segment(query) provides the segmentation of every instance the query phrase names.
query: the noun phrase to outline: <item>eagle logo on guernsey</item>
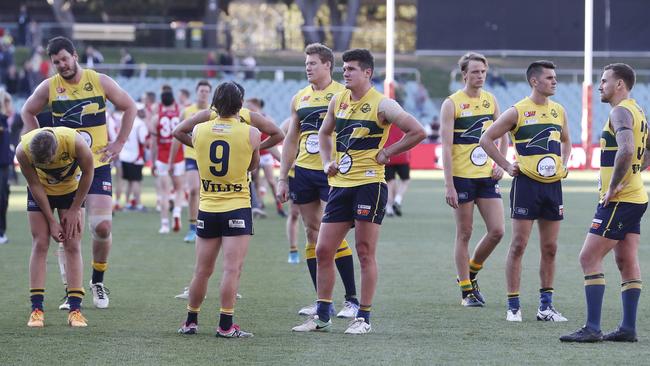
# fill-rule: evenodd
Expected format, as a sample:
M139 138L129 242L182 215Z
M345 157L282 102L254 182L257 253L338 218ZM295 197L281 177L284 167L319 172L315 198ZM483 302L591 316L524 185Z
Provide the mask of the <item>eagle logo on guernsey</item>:
M488 117L482 117L472 124L466 131L462 133L460 137L465 138L473 139L474 140L479 141L481 136L483 132L484 123L491 119Z
M90 92L93 90L93 86L90 82L86 82L88 83L85 83L83 87L85 91Z
M485 108L489 108L490 106L490 102L487 100L483 100L482 105Z
M330 101L334 95L333 93L327 93L325 97L327 101Z
M61 117L60 121L66 123L72 123L82 125L82 115L84 108L93 102L86 100L75 105L67 110Z
M555 109L551 109L551 112L550 112L553 117L556 118L558 117L558 114L556 110Z
M371 111L371 107L370 104L366 103L364 103L361 108L361 112L365 113L369 113Z
M533 147L538 147L543 149L549 152L549 145L551 141L560 142L560 132L554 127L548 127L535 135L531 140L527 143L526 148Z

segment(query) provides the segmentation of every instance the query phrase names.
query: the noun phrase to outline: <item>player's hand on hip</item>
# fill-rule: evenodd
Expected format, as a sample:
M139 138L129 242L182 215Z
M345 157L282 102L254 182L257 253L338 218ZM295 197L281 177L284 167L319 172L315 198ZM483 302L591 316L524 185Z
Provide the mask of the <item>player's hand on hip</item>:
M327 163L326 163L324 167L324 172L329 176L333 176L337 174L338 170L338 165L336 161L331 161Z
M499 166L495 164L493 168L492 169L491 175L492 179L496 180L500 180L503 178L504 170Z
M121 151L124 145L124 144L118 141L115 141L110 143L104 148L98 152L102 155L100 159L101 162L110 162L118 158Z
M445 199L447 204L451 207L455 209L459 207L457 190L456 192L455 187L448 187L446 188Z
M603 198L602 207L606 207L610 202L611 200L615 198L618 193L624 188L626 184L624 183L619 183L616 187L612 188L612 187L609 188Z
M388 155L388 154L385 149L381 149L377 154L375 160L376 158L377 163L384 165L390 162L390 158Z
M508 166L506 170L508 174L512 177L519 175L520 171L520 169L517 161Z
M276 195L278 200L282 203L284 203L288 201L289 191L287 180L283 178L282 178L278 180L277 187L277 193Z

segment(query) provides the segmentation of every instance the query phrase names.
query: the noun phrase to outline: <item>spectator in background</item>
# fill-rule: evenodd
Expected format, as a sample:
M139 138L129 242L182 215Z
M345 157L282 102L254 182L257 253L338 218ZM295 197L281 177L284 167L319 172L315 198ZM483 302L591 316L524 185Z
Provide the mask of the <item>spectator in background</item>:
M499 74L498 70L495 69L488 73L486 77L486 83L491 87L499 86L505 88L507 88L507 83L505 79Z
M24 76L21 79L21 86L18 88L22 91L26 91L25 92L30 95L42 79L40 77L39 73L34 70L32 62L30 60L26 60L23 64L22 72Z
M102 54L97 50L93 46L87 46L84 54L82 58L82 63L84 63L87 68L94 68L96 64L100 64L104 62L104 58Z
M427 90L425 86L420 82L418 82L415 97L415 105L416 111L420 116L424 114L425 110L425 106L427 102L428 102L430 98Z
M432 119L430 126L430 131L427 131L428 138L428 142L433 143L439 143L440 141L440 124L439 117L435 115Z
M216 78L217 74L216 68L217 64L217 62L216 55L214 51L210 51L207 55L205 63L206 66L205 73L206 78Z
M247 57L242 60L242 64L244 67L244 79L254 79L256 75L255 66L256 68L256 61L254 57L252 55L248 55Z
M35 76L36 84L38 84L51 75L49 75L50 69L50 63L49 59L45 55L45 49L40 45L33 49L30 59L30 64ZM33 85L30 90L33 90L37 85Z
M13 115L11 96L5 91L0 88L0 244L5 244L9 241L6 235L6 217L8 205L8 200L10 191L9 182L10 171L13 166L14 151L11 147L10 142L10 130L8 122L8 118Z
M17 21L17 35L16 40L18 45L22 46L26 45L26 41L27 29L29 23L31 19L28 12L26 4L22 4L19 11Z
M6 90L9 94L19 96L24 96L19 93L20 79L20 75L15 65L10 65L5 74L2 78L6 87Z
M42 40L42 31L40 25L33 19L29 22L26 41L26 45L31 48L42 46L43 41Z
M229 75L233 73L232 67L234 66L234 57L232 52L229 48L226 52L221 54L219 58L219 66L224 66L229 68L223 70L224 74Z
M10 38L2 37L0 40L0 83L4 83L6 73L11 65L14 65L13 48L10 42Z
M121 68L120 75L130 79L134 75L135 71L134 64L135 66L135 60L125 48L120 49L121 58L120 61Z

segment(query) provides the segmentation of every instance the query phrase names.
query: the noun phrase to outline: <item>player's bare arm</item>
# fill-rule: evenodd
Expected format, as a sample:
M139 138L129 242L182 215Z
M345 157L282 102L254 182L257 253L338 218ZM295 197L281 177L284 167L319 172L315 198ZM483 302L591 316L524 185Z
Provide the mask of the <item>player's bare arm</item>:
M40 127L36 117L45 107L49 101L49 79L46 79L38 85L31 96L26 101L21 112L21 117L23 121L24 125L22 133L25 133Z
M518 119L518 111L513 107L511 107L502 114L498 118L483 134L480 139L480 145L495 163L506 171L510 175L514 177L519 174L519 168L517 163L515 162L511 164L507 161L506 156L501 153L495 144L494 141L502 138L509 131L515 127Z
M507 156L508 149L509 143L509 138L506 132L497 143L499 151L503 156ZM491 175L492 179L498 180L502 179L505 170L498 165L494 163ZM500 115L500 108L496 99L493 100L495 108L493 119L495 122Z
M610 121L613 132L614 131L618 148L615 157L613 170L608 191L604 194L602 205L606 206L625 185L623 179L630 168L634 149L633 118L629 111L621 107L614 107L610 113Z
M100 74L99 79L106 96L107 100L114 104L116 110L123 111L123 114L119 132L115 141L109 143L105 148L100 151L103 155L100 161L107 162L112 160L118 157L130 133L137 111L135 103L128 93L121 88L113 79L106 75Z
M646 139L645 144L645 149L643 157L642 165L641 170L642 171L646 170L650 164L650 139ZM649 128L647 126L647 124L645 128Z
M441 107L440 120L440 135L442 147L443 171L445 190L446 191L445 196L446 203L453 208L458 208L458 197L453 180L452 165L453 164L452 157L453 134L454 126L455 107L452 101L446 98Z
M64 235L63 229L55 217L49 203L45 189L39 180L38 175L34 167L29 160L21 145L19 145L16 150L16 158L34 199L38 205L41 211L48 223L50 236L56 241L60 242L64 241L65 236Z
M562 163L566 170L571 153L572 147L570 139L570 135L568 119L567 120L566 112L564 112L564 122L560 137L561 147L561 151ZM568 175L568 169L567 172Z
M283 126L286 124L286 132L282 148L280 174L277 186L277 198L283 203L289 200L288 178L288 174L295 161L298 150L298 147L300 135L300 121L294 106L296 95L292 99L290 107L291 115Z
M200 123L205 122L209 120L212 113L212 109L206 109L198 112L193 115L189 118L180 122L174 129L172 132L173 136L186 146L193 147L192 138L190 134L193 130L196 125Z
M249 135L251 145L254 149L250 164L249 163L248 171L252 171L258 168L259 164L260 156L259 152L261 144L261 133L256 127L251 127Z
M272 120L259 113L250 111L250 115L251 121L251 126L256 127L259 131L263 132L269 136L268 138L261 142L260 149L267 149L271 147L276 145L282 141L284 137L284 133L280 129Z
M323 162L323 167L324 171L328 176L332 176L336 174L338 170L338 165L336 161L332 159L333 144L332 137L335 127L335 120L334 111L336 104L336 97L333 97L330 101L326 115L320 128L318 134L320 150L320 155Z

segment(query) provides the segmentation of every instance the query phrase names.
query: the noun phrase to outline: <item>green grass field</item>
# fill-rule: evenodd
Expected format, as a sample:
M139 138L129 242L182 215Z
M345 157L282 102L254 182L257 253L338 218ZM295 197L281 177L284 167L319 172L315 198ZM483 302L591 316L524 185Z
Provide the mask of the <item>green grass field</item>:
M175 333L185 314L185 302L173 298L190 280L193 267L193 246L183 243L181 234L159 236L157 213L116 213L113 246L105 282L111 290L110 309L95 310L88 294L83 311L90 323L86 329L70 329L66 324L66 313L57 309L63 292L55 255L48 256L48 277L45 306L46 328L30 330L26 325L29 310L28 289L28 265L30 237L24 210L25 188L13 187L8 218L10 243L0 248L0 365L69 364L107 365L178 364L340 365L523 364L623 364L641 361L650 355L650 302L643 295L639 307L638 331L641 341L637 344L564 345L557 337L584 324L583 280L577 257L594 210L596 198L594 174L574 174L565 184L565 220L561 228L554 299L557 309L570 319L568 323L542 323L535 320L538 292L539 245L537 235L532 235L525 258L521 292L524 323L512 324L505 322L505 290L504 263L510 237L509 219L505 237L479 276L488 307L480 309L461 308L453 261L454 224L450 209L444 204L441 174L418 174L405 198L403 218L385 218L378 250L380 277L373 309L373 333L366 336L344 336L346 321L334 319L333 334L294 334L289 329L303 320L296 311L315 299L304 261L299 265L286 264L288 247L284 232L284 221L275 215L255 222L255 230L239 288L243 296L236 306L235 320L246 330L254 332L255 338L244 340L216 339L213 332L217 323L219 270L214 275L200 317L200 334L186 337ZM606 262L607 287L603 312L603 330L614 328L620 319L620 281L611 255ZM643 270L650 268L650 254L646 239L642 241L640 255ZM83 242L86 283L89 277L90 243L87 233ZM480 220L476 221L471 247L485 230ZM338 280L334 295L338 306L343 299L343 287ZM146 190L145 201L151 208L154 201L153 188ZM505 180L503 190L506 196L511 182Z

